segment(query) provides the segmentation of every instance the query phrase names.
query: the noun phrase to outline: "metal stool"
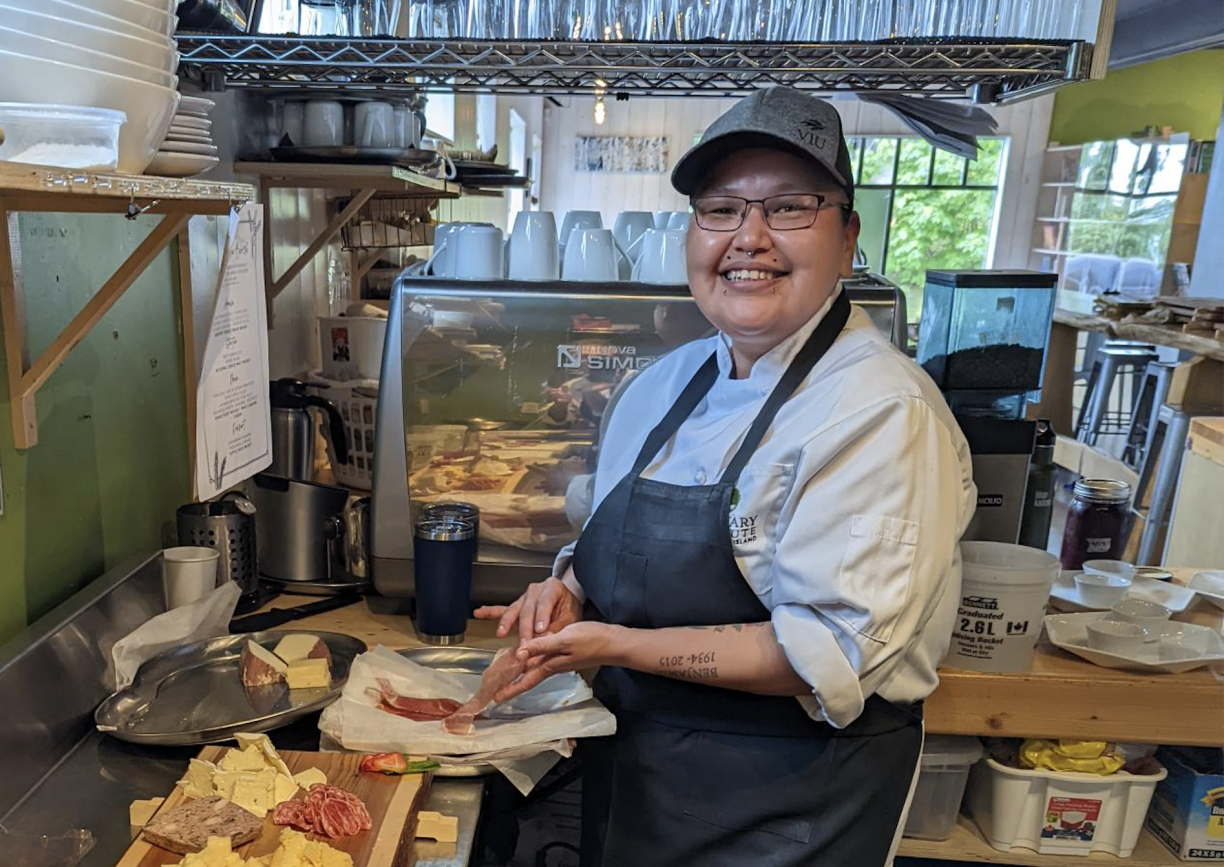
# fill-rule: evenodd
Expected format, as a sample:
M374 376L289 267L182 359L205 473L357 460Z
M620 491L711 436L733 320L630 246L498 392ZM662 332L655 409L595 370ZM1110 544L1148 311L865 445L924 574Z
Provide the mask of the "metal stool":
M1137 565L1157 566L1163 558L1163 546L1157 551L1157 545L1167 529L1191 420L1195 417L1220 415L1224 410L1220 405L1176 405L1164 404L1159 409L1145 456L1133 500L1134 508L1142 515L1140 507L1151 484L1151 496L1135 561ZM1159 454L1159 461L1153 460Z
M1106 431L1105 424L1114 385L1120 373L1130 374L1132 380L1145 370L1148 364L1159 359L1154 348L1149 346L1119 345L1110 343L1102 347L1092 367L1087 386L1087 391L1076 426L1076 438L1080 441L1093 446L1101 432L1122 433L1126 429L1121 418ZM1133 411L1127 411L1126 419L1133 415ZM1134 410L1132 398L1130 409Z
M1126 435L1126 441L1121 459L1133 469L1139 469L1150 450L1157 425L1159 412L1167 399L1173 374L1179 364L1171 362L1153 362L1148 364L1137 389L1134 406Z

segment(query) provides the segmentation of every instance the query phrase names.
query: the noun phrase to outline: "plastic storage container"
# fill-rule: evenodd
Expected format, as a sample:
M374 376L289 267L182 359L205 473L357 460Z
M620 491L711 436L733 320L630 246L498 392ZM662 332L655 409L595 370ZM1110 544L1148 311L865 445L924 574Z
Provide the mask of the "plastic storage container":
M1020 846L1047 855L1088 855L1093 852L1105 852L1125 859L1132 854L1158 782L1166 778L1167 770L1140 776L1122 772L1107 776L1010 768L987 757L971 771L966 802L967 810L991 845L1004 852Z
M942 390L1018 393L1040 390L1056 295L1057 275L1043 272L991 270L969 271L927 271L917 355L917 360Z
M332 380L379 379L382 357L388 319L377 317L343 317L319 317L320 352L323 376Z
M119 153L119 132L127 117L125 112L111 109L39 104L0 103L0 131L4 132L0 145L0 161L82 170L112 171L117 168Z
M371 490L375 439L375 416L378 394L378 383L370 380L332 381L314 375L310 382L328 386L315 392L331 401L338 409L344 425L348 461L342 464L337 462L330 440L327 444L329 458L336 483L351 488L366 491Z
M905 837L939 841L946 840L954 829L971 768L982 757L983 749L978 738L938 735L926 736L920 763L920 774L903 833Z
M963 566L961 597L951 644L944 663L955 667L996 673L1028 670L1042 628L1051 586L1059 573L1059 559L1044 551L1008 543L984 541L967 541L960 544Z

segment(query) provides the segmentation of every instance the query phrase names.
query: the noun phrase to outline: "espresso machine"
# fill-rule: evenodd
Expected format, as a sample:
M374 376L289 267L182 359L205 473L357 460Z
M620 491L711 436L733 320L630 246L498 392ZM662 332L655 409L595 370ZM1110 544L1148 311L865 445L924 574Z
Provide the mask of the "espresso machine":
M1016 543L1019 538L1030 461L1036 434L1036 422L1026 418L1029 404L1039 400L1056 294L1057 274L1019 270L929 270L927 274L916 360L938 384L969 443L978 495L977 510L964 539Z
M577 537L589 512L589 489L601 434L620 391L635 375L675 347L713 333L685 287L637 283L470 281L400 276L393 289L381 373L375 427L371 519L372 576L378 593L395 601L414 597L413 525L427 506L462 502L479 509L479 536L472 576L472 602L494 604L510 602L530 583L548 576L558 550ZM843 284L850 300L902 348L907 334L904 296L897 287L874 275L858 274Z

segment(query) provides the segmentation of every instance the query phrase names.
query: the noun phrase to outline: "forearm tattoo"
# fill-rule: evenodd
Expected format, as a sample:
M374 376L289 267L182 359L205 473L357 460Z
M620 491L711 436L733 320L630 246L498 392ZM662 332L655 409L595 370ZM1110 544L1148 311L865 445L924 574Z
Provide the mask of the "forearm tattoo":
M717 665L718 661L716 651L704 650L677 655L666 655L659 658L660 674L678 679L697 682L718 680L719 676ZM725 633L729 629L739 633L747 629L767 627L769 623L752 623L706 626L690 626L686 628L691 630L713 632L717 634Z

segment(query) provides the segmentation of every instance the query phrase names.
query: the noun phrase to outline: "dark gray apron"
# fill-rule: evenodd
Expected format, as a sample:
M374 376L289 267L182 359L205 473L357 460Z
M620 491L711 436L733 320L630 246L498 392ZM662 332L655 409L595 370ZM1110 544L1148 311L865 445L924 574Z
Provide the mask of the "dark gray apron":
M901 707L872 695L858 720L842 730L812 720L793 697L762 696L606 666L595 680L595 693L618 717L617 735L583 741L583 867L842 867L879 867L886 862L922 747L921 705ZM707 394L719 374L715 355L707 360L645 443L632 469L601 503L579 539L572 564L587 595L586 618L640 628L767 622L771 613L755 595L736 564L728 524L736 481L781 407L833 343L849 317L850 305L843 292L784 373L717 484L684 487L642 478L641 473Z

